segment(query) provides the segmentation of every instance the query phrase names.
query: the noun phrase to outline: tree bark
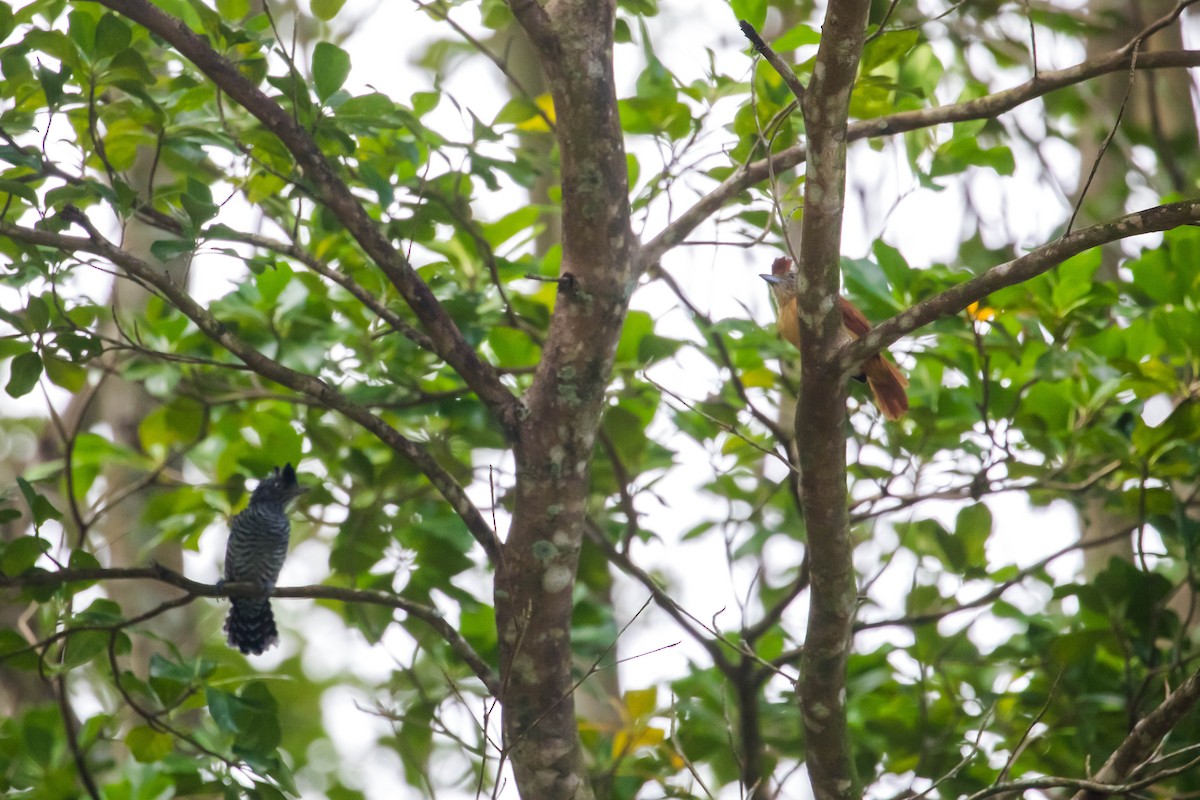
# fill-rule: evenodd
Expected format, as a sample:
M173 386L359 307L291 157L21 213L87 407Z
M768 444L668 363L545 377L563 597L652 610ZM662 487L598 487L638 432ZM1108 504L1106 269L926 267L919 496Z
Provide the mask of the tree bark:
M593 449L616 347L637 276L634 268L635 240L630 227L626 162L613 82L612 54L615 2L563 1L544 7L528 0L511 6L538 53L553 98L561 163L563 235L563 264L556 307L514 446L517 472L512 524L497 570L495 596L501 661L505 748L512 762L519 791L526 798L592 798L574 712L571 640L572 593L583 536Z
M811 82L801 103L808 139L801 263L798 277L802 380L796 419L796 432L800 455L804 513L811 564L810 609L798 690L805 734L805 758L814 795L820 800L851 798L855 785L846 716L846 674L857 594L847 504L847 476L845 428L847 371L838 366L838 340L842 323L836 300L840 291L840 243L845 194L848 108L864 38L870 2L856 0L829 5Z

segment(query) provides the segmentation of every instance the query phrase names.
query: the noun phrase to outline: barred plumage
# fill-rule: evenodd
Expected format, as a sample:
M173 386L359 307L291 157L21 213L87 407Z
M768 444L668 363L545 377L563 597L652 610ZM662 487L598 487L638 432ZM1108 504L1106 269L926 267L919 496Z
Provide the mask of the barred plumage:
M225 581L254 583L261 586L265 596L272 592L286 557L289 543L290 523L286 515L287 503L307 490L298 484L295 471L289 462L281 471L277 466L273 475L261 481L252 494L248 507L233 518L225 556ZM266 596L262 598L231 598L231 609L225 625L229 644L244 653L258 655L278 642L278 635L269 601Z

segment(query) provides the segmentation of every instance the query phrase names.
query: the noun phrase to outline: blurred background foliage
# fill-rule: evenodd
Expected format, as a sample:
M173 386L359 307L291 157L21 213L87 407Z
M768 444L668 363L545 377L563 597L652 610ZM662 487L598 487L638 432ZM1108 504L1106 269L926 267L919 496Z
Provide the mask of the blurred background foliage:
M964 797L1025 776L1086 776L1194 668L1197 513L1200 232L1187 228L1091 252L920 331L893 350L910 379L911 414L887 426L855 387L848 426L862 604L848 697L857 772L872 797L923 791ZM642 282L621 339L592 470L592 538L581 561L573 632L582 692L580 728L600 795L616 797L790 796L803 791L803 741L793 685L802 645L807 582L788 405L796 391L758 279L801 213L802 172L785 169L736 197ZM205 335L164 297L119 275L102 259L0 237L5 414L0 421L0 572L173 564L212 582L228 517L246 503L248 484L281 462L297 463L311 491L295 516L287 582L378 590L439 608L489 664L498 657L489 567L463 523L422 474L353 422L258 376ZM4 221L63 233L68 202L189 288L230 331L289 368L321 378L426 448L504 531L513 463L500 430L456 372L421 346L412 312L327 211L276 137L154 37L97 4L41 0L0 4L0 186ZM221 604L203 600L164 610L178 590L83 580L58 587L6 588L0 613L0 786L18 798L221 796L372 797L514 795L496 762L497 708L473 673L425 623L377 605L278 599L285 645L254 665L223 645ZM548 331L560 265L553 109L522 70L523 46L504 3L431 2L404 10L431 33L390 54L429 76L419 92L378 91L347 35L373 11L326 0L301 9L241 0L159 0L299 120L485 359L519 392L528 386ZM1056 92L1002 117L933 127L851 146L851 200L863 241L844 261L845 292L872 320L882 320L1062 232L1103 141L1115 130L1080 213L1089 222L1195 192L1198 163L1191 81L1183 70L1102 78ZM651 234L744 163L801 144L804 125L778 75L749 59L734 19L750 20L808 81L821 19L810 2L707 4L699 18L676 4L620 2L616 37L635 226ZM851 110L857 120L960 102L1121 45L1171 4L877 3ZM1187 714L1168 737L1153 769L1178 767L1200 741L1200 718ZM478 117L460 76L492 69L482 47L509 71L474 88L505 93L493 117ZM1200 770L1172 776L1162 790L1181 797L1200 790ZM645 607L648 580L677 600L677 615ZM717 251L722 270L694 269L699 247ZM1153 41L1180 48L1177 24Z

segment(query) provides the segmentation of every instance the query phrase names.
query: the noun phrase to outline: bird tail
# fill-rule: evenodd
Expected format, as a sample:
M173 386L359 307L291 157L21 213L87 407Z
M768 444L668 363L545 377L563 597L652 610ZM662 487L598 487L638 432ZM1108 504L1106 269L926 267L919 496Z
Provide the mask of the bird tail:
M233 598L231 602L231 609L224 626L230 646L238 649L244 654L258 655L278 642L278 633L270 604L267 599L253 598Z
M867 381L876 402L886 420L895 421L907 412L909 405L905 389L908 385L907 379L893 363L882 355L876 355L868 360L863 366Z

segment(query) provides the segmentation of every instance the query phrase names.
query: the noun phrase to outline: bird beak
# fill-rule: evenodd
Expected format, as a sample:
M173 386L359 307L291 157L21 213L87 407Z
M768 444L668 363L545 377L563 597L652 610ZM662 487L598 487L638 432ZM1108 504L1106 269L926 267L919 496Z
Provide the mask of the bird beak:
M770 274L760 274L759 276L767 282L772 285L779 284L783 282L783 277L778 275Z

